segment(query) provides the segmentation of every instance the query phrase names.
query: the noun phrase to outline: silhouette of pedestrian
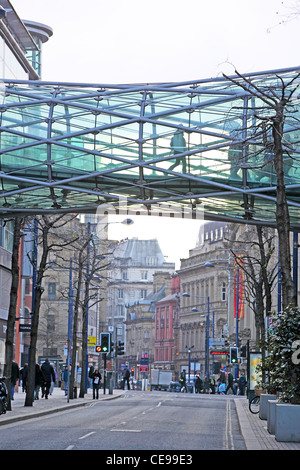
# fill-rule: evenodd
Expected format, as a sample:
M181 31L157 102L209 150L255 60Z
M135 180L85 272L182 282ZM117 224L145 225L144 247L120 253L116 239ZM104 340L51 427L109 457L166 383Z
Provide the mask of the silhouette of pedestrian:
M124 372L124 378L123 376L124 382L124 387L126 382L127 384L128 390L130 390L130 383L129 381L130 377L130 373L128 368L126 368Z
M12 361L11 376L11 400L14 400L14 395L15 387L20 375L19 372L19 368L18 364L14 361Z
M245 376L243 371L242 371L240 376L238 380L239 392L240 395L244 395L245 394L246 380Z
M39 364L37 362L35 370L35 387L34 400L38 400L39 398L39 393L40 389L43 385L45 381L45 379L43 373Z
M186 151L186 142L183 135L183 131L179 129L178 129L173 136L171 140L170 146L173 151L173 154L176 156L176 154L180 154ZM175 163L171 165L169 169L172 170L182 162L182 172L186 174L186 157L176 157L176 158Z
M43 364L42 363L41 369L43 373L45 381L42 388L42 399L45 395L45 399L48 399L51 383L51 379L52 377L54 382L55 380L55 375L54 370L50 363L48 359L47 358Z
M93 384L93 399L98 399L99 397L99 391L101 379L102 378L100 373L98 369L97 369L93 372L92 376Z
M235 395L235 391L234 387L233 376L231 370L229 370L229 372L227 376L227 384L226 391L225 393L227 394L229 390L230 389L231 389L233 394Z
M186 371L184 368L182 372L181 371L181 376L179 382L180 380L181 386L181 392L184 392L184 390L187 394L186 378Z

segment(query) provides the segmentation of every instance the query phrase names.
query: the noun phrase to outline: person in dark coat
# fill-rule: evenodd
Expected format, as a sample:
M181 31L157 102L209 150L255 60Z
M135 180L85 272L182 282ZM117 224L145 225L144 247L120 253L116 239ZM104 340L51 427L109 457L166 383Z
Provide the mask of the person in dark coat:
M14 400L14 395L15 387L20 375L19 372L19 367L17 363L13 361L12 360L11 377L11 400Z
M130 380L129 382L130 377L130 373L128 368L126 368L124 372L123 378L124 382L124 386L125 388L125 383L127 383L128 390L130 390Z
M98 399L99 397L99 391L101 378L101 374L100 374L99 370L96 369L93 373L92 375L93 385L93 399Z
M246 380L245 376L243 371L242 371L240 376L238 380L239 392L240 395L244 395L245 394Z
M229 390L230 389L231 389L233 394L235 395L235 391L234 387L233 378L232 372L229 370L229 372L227 376L227 384L226 391L225 393L227 394Z
M202 387L203 387L203 383L199 375L197 375L195 382L195 393L201 393Z
M26 392L27 387L28 373L28 365L26 362L22 370L22 391L25 392Z
M45 380L43 373L41 369L41 367L37 362L35 369L35 388L34 399L37 400L39 399L39 391L41 387L43 387Z
M51 383L51 378L52 376L54 382L55 380L55 375L54 370L48 359L47 358L43 364L42 363L41 369L43 373L45 381L42 387L42 399L45 395L45 399L48 399Z

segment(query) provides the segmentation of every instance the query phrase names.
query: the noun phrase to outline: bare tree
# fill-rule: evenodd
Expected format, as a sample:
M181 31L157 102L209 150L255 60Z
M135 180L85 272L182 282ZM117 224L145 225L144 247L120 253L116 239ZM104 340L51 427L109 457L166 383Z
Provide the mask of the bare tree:
M13 247L12 252L12 258L11 267L12 279L10 293L10 300L7 324L5 348L5 358L4 375L9 378L7 379L8 395L8 410L11 410L11 398L10 394L11 388L11 366L13 358L14 335L17 307L17 300L18 290L20 271L19 267L20 263L19 255L19 251L21 236L21 230L23 219L17 216L14 221Z
M76 348L79 317L81 320L81 332L82 336L81 349L81 370L80 397L84 397L86 387L87 365L87 334L88 310L104 299L92 290L99 287L98 282L100 281L95 282L95 278L99 278L100 273L109 265L102 260L106 258L105 254L99 254L98 252L93 233L83 233L82 237L78 241L79 245L78 258L75 262L74 270L77 274L77 279L74 286L76 293L74 303L73 326L72 345L73 343L71 366L70 382L69 397L73 399L74 395L75 371L76 363Z
M291 272L290 232L291 228L289 212L285 184L285 172L284 155L288 150L284 137L284 126L287 116L291 117L295 110L293 103L294 96L300 86L297 82L299 78L299 74L286 81L280 76L276 77L279 84L272 86L268 86L264 84L258 85L251 79L242 75L236 71L237 78L225 76L230 81L245 91L248 97L258 99L258 105L251 110L256 119L256 124L253 128L251 137L247 137L242 144L247 145L251 139L260 140L262 148L265 153L267 150L272 157L275 169L277 182L276 203L276 221L279 243L279 252L282 280L282 305L283 309L289 305L297 305L297 295ZM265 132L270 133L272 139L265 146L263 137Z
M32 406L34 397L35 366L36 360L36 349L39 321L39 317L42 294L44 290L42 283L47 267L47 261L50 250L53 250L68 246L76 240L73 239L69 240L67 236L63 243L59 230L67 224L70 219L63 214L56 217L49 217L43 214L38 221L40 233L40 239L39 244L41 248L41 253L38 266L36 268L36 282L34 294L34 305L31 326L30 343L28 367L28 378L25 403L25 406ZM49 237L51 233L53 241L50 244ZM32 263L35 269L35 260L31 259ZM69 217L73 218L76 216L72 215ZM58 234L56 239L56 230Z
M241 257L238 249L232 249L230 250L234 257L235 263L245 275L245 280L243 284L245 299L254 314L256 329L256 339L258 343L264 338L265 332L265 318L270 314L272 307L272 290L278 274L278 262L273 260L275 249L274 239L275 235L274 230L258 225L255 232L252 229L243 240L239 239L238 244L245 254Z

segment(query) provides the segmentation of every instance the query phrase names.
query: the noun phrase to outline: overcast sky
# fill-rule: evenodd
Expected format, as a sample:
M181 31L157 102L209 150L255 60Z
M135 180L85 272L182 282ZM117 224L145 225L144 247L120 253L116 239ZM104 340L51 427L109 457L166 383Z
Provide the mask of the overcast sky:
M79 0L10 0L21 18L46 24L53 28L53 35L43 49L42 80L80 82L103 84L178 81L215 77L223 73L234 73L235 68L242 73L298 66L300 61L298 49L299 39L299 17L289 21L294 6L300 3L296 0L150 0ZM147 223L135 219L135 224L125 229L125 236L136 236L150 238L157 237L169 262L188 255L188 249L194 248L199 228L199 222L178 226L160 218L159 223L152 220ZM171 246L170 239L174 240L175 250Z
M218 76L222 71L233 72L233 66L243 73L300 65L295 45L299 43L299 19L289 22L285 20L297 0L209 0L108 0L11 0L21 19L27 19L47 24L53 28L54 35L44 47L43 79L58 81L76 81L92 83L125 83L190 80Z

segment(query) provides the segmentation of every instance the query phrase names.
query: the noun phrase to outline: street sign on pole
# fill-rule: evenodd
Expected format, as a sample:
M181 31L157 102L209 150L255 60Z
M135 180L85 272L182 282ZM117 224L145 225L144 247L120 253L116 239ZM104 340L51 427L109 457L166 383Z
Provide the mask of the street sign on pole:
M19 327L19 332L29 332L30 334L31 330L31 324L20 324Z

